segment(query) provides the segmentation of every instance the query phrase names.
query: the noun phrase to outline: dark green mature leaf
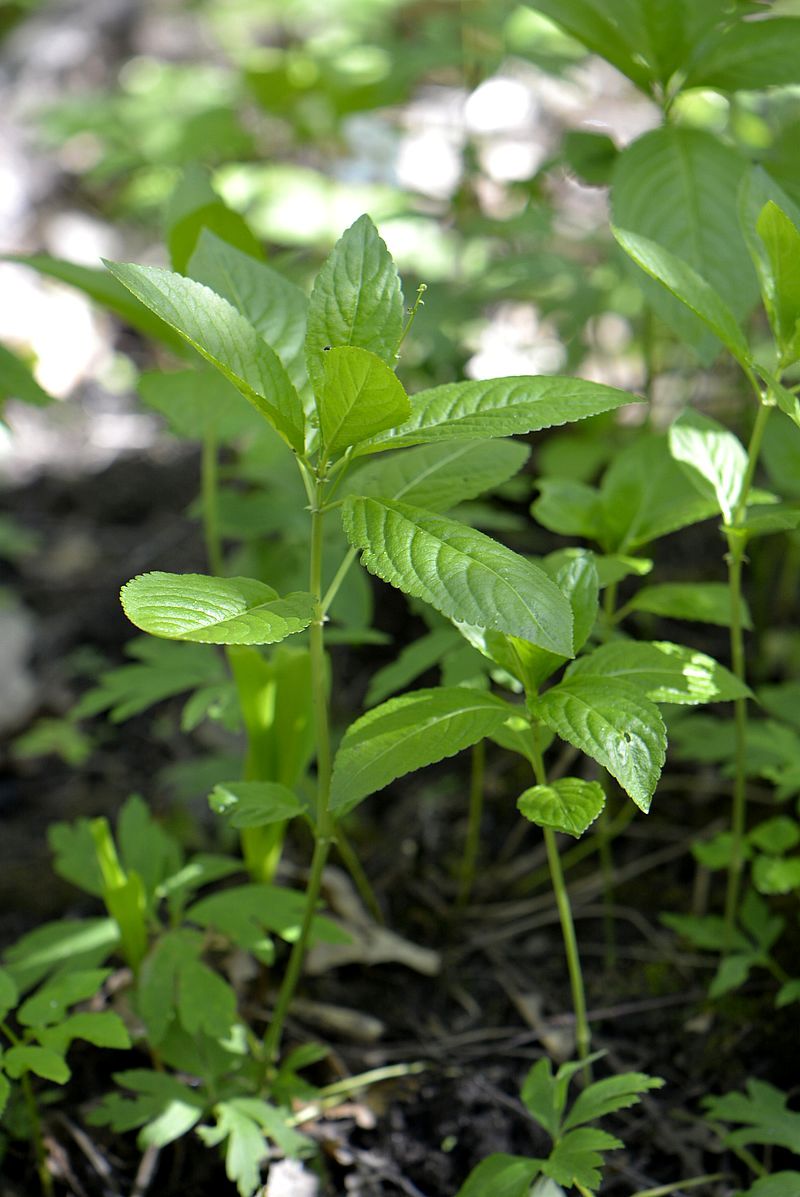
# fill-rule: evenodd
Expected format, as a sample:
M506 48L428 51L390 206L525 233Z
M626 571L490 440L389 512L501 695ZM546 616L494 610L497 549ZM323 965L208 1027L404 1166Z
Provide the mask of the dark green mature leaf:
M584 45L591 51L603 57L646 92L651 79L651 74L642 58L641 49L637 51L630 43L630 30L621 26L619 19L620 4L609 4L607 0L532 0L532 6L555 22L566 32Z
M617 241L629 256L652 278L659 282L678 300L698 316L740 363L747 365L752 359L745 334L728 305L714 288L680 257L666 249L655 241L615 226L612 230Z
M211 434L218 441L230 441L263 429L263 422L251 407L242 403L238 390L216 370L200 368L165 373L160 371L147 372L140 376L138 384L139 393L144 403L164 417L170 429L175 435L201 441Z
M272 588L254 579L242 578L222 578L193 574L182 575L154 572L136 577L124 586L121 593L122 604L128 618L138 627L152 635L171 639L213 644L243 645L275 643L306 628L314 617L315 601L312 595L300 592L280 598Z
M796 1152L800 1139L800 1113L788 1109L787 1095L769 1083L751 1078L746 1083L746 1093L730 1093L724 1096L705 1098L704 1103L710 1117L716 1120L743 1124L741 1128L725 1135L726 1142L735 1147L744 1147L754 1144L774 1144Z
M4 345L0 344L0 410L2 406L2 401L7 398L14 398L35 406L46 406L53 402L53 397L44 390L35 379L28 365Z
M199 239L205 235L223 238L222 243L237 247L255 259L263 259L263 250L241 215L227 207L213 188L205 171L193 162L187 168L168 201L166 213L166 239L173 268L180 273L195 276L188 265Z
M199 960L190 959L183 962L178 975L177 1009L181 1024L190 1035L195 1036L199 1033L204 1033L215 1039L224 1039L229 1036L236 1019L237 1007L235 991L221 976Z
M129 289L105 271L53 258L46 255L14 256L8 259L29 266L43 275L56 279L80 290L101 306L117 315L128 325L169 346L181 355L185 354L185 343L172 327L131 294Z
M640 401L637 397L605 385L574 378L523 376L446 384L417 394L411 398L411 416L403 425L357 446L356 456L412 445L450 440L472 440L511 436L576 421Z
M542 1166L542 1171L560 1184L570 1186L577 1183L589 1189L597 1189L602 1179L600 1169L604 1165L603 1152L624 1146L621 1140L606 1132L595 1128L582 1127L568 1132L556 1144L548 1159Z
M119 1091L106 1095L99 1107L89 1113L88 1120L92 1125L110 1125L119 1133L142 1127L138 1142L140 1146L163 1147L188 1133L202 1117L205 1103L203 1095L168 1074L144 1069L136 1069L113 1074L117 1085L134 1093L132 1099Z
M11 1086L9 1081L4 1074L0 1073L0 1117L4 1113L8 1100L11 1094Z
M781 1171L759 1179L744 1193L742 1197L794 1197L800 1190L800 1172L794 1171Z
M565 679L529 705L532 716L544 723L560 736L606 768L646 814L666 756L666 729L657 707L643 696L639 688L618 678L602 678L579 675Z
M18 1020L25 1026L46 1027L58 1022L63 1019L69 1007L95 996L104 982L111 973L111 969L93 969L68 972L52 979L24 1002L17 1013Z
M800 82L800 20L796 17L776 17L768 20L746 21L739 20L709 44L708 50L693 63L684 85L688 87L702 86L725 91L754 90Z
M394 660L372 675L364 706L371 707L410 685L422 674L440 662L443 656L461 644L461 638L453 628L446 626L435 630L405 646Z
M305 899L302 893L276 886L252 883L233 887L200 899L187 910L186 919L204 927L214 927L246 950L252 952L260 959L270 960L269 941L265 939L264 931L273 932L288 942L294 942L299 935L305 911ZM312 942L349 942L349 937L327 918L317 916L312 925Z
M518 799L517 806L521 814L536 825L553 829L579 838L599 816L605 805L605 795L599 783L575 778L562 778L546 785L537 785L526 790Z
M58 920L44 925L27 934L5 951L4 968L21 989L28 989L54 968L65 966L76 968L96 966L110 955L119 942L119 929L113 919L107 918L81 920Z
M542 566L570 603L573 619L573 648L576 653L584 645L594 626L598 610L598 579L594 556L583 549L559 551L542 560ZM510 661L506 651L496 657L499 663L522 682L527 691L534 693L545 680L564 664L567 658L515 637L507 637L507 645L512 655ZM496 640L492 645L487 645L490 657L497 648ZM481 645L476 644L480 651L487 651Z
M237 387L296 452L304 452L305 419L301 400L280 360L255 329L229 302L198 282L159 268L108 262L107 267L131 292L179 333L195 349Z
M738 230L737 190L746 166L745 159L710 132L668 124L636 140L620 156L615 166L612 193L613 223L622 229L653 241L679 258L726 300L737 320L747 315L757 299L757 286L749 255ZM698 319L658 285L652 284L645 289L648 301L687 343L694 344L703 357L713 356L715 345Z
M3 1055L3 1068L9 1077L16 1079L29 1072L56 1083L63 1084L70 1078L70 1070L62 1055L50 1048L34 1045L19 1045L8 1048Z
M767 300L775 334L782 351L782 360L788 364L800 357L800 230L785 212L771 200L763 208L756 222L757 233L765 245L769 262L769 272Z
M485 1197L490 1193L495 1197L528 1197L531 1184L541 1171L541 1161L502 1153L494 1153L483 1160L475 1167L455 1197Z
M0 968L0 1020L4 1019L7 1015L16 1005L19 997L18 988L12 976L4 969Z
M663 1087L664 1083L663 1079L636 1072L630 1072L602 1079L593 1083L578 1095L563 1123L563 1129L569 1130L600 1118L608 1114L637 1104L641 1094L650 1090Z
M362 716L346 732L335 759L331 789L330 808L340 814L345 814L367 796L383 788L397 778L450 756L490 735L503 724L511 712L505 703L485 692L459 686L418 691L392 699Z
M730 589L725 583L662 583L641 588L626 606L626 611L642 611L670 618L691 620L725 626L730 626L732 611ZM748 606L742 598L741 611L742 626L746 629L753 628Z
M751 696L749 688L732 673L704 653L673 643L623 640L606 643L573 662L568 668L567 676L619 677L640 687L647 698L654 702L687 705L724 701Z
M232 827L239 828L264 826L290 819L304 812L305 808L293 791L283 784L267 781L238 781L218 784L209 796L210 807L217 813L227 816Z
M125 646L125 653L134 659L130 663L102 673L96 686L84 694L71 712L73 718L83 719L108 710L111 722L122 722L164 699L198 687L222 683L225 678L224 665L211 647L179 645L148 637L136 637Z
M120 1016L111 1011L82 1011L69 1016L57 1025L37 1029L36 1035L41 1045L61 1055L65 1054L74 1039L79 1039L99 1047L120 1050L131 1049L131 1038L125 1025Z
M540 495L531 505L531 514L546 528L560 535L581 537L592 541L603 542L604 528L601 496L596 487L567 478L541 478L536 484Z
M670 427L669 438L670 450L700 494L714 497L726 524L731 525L740 498L748 466L748 453L736 436L713 419L691 409L686 409Z
M363 214L342 236L316 278L309 304L305 347L307 367L315 393L319 393L324 377L324 351L327 347L354 346L371 351L388 364L393 364L403 329L403 298L397 270L385 245L369 217Z
M355 346L334 346L323 355L322 376L317 387L317 404L323 441L327 451L334 454L401 423L410 415L409 398L393 371L375 354Z
M445 511L488 490L494 489L515 475L525 463L530 453L529 446L515 441L499 439L491 441L459 441L417 446L386 458L381 457L368 463L348 479L347 489L349 493L370 497L381 497L403 501L433 511Z
M541 569L486 536L454 521L402 503L350 497L343 506L344 529L352 545L362 551L362 563L379 577L416 598L420 598L450 618L521 637L564 656L572 656L572 613L567 599Z
M221 239L208 229L203 229L188 265L188 274L229 301L261 335L277 354L295 383L300 384L304 374L303 348L305 336L308 300L302 290L274 269Z

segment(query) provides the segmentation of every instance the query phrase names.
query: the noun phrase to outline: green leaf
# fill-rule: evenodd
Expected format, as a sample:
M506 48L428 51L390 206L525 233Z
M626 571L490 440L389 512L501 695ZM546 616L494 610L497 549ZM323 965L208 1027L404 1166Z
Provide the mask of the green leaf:
M63 1056L49 1048L33 1045L21 1045L8 1048L3 1055L3 1067L7 1075L14 1080L29 1072L50 1081L63 1085L71 1076L70 1070Z
M631 403L642 402L637 397L608 386L575 378L522 376L446 384L411 396L411 416L404 424L357 447L355 456L419 444L445 441L486 439L526 433L587 418Z
M341 815L353 809L362 799L384 787L397 778L451 756L491 734L509 717L509 709L501 700L483 692L460 686L417 691L391 700L361 716L346 732L335 759L331 788L330 809Z
M136 1096L131 1099L119 1091L106 1095L100 1106L89 1113L88 1120L92 1125L111 1125L118 1133L143 1127L138 1139L140 1147L163 1147L187 1134L202 1117L205 1103L203 1095L164 1072L135 1069L114 1074L114 1079L118 1086L132 1091Z
M177 331L195 349L224 375L249 400L295 451L303 453L305 436L305 418L300 398L278 357L248 321L226 300L201 284L160 268L108 262L107 267L129 290Z
M687 408L672 424L669 434L669 443L673 457L678 461L700 494L714 496L727 525L731 525L741 494L748 466L748 453L737 437L713 419Z
M568 601L541 569L481 533L453 521L401 503L349 497L343 505L343 521L350 544L362 551L362 562L372 573L414 597L421 598L449 618L515 635L565 656L572 656L572 614Z
M305 347L307 367L315 393L319 394L324 382L324 352L327 347L354 346L370 351L389 364L393 364L403 329L403 298L397 270L385 245L369 217L363 214L342 236L316 278L310 299Z
M643 58L642 47L630 41L633 30L620 21L620 12L603 0L532 0L532 7L546 15L572 37L579 41L591 51L604 58L635 83L643 91L648 92L652 76Z
M203 1033L215 1039L224 1039L228 1037L236 1020L237 1010L236 996L230 985L217 973L197 959L187 959L182 962L178 976L177 1012L182 1026L193 1036Z
M349 493L367 497L380 497L403 501L432 511L446 511L489 490L496 489L520 470L529 456L530 448L521 442L500 439L492 441L462 441L424 445L369 462L348 479L347 488Z
M752 874L754 886L759 893L771 895L780 894L788 894L800 888L800 857L784 858L785 857L758 856L753 864Z
M542 566L569 601L573 617L574 650L578 651L586 641L595 624L598 608L598 577L593 554L577 549L556 552L543 559ZM508 637L507 644L514 657L509 665L505 652L499 662L523 683L526 690L532 693L565 662L566 658L514 637Z
M166 238L173 269L183 274L192 273L188 266L199 237L219 235L223 240L220 244L234 246L257 259L263 258L261 247L241 215L227 207L213 188L204 169L190 162L169 199L166 214Z
M597 818L605 807L605 796L601 784L576 778L562 778L550 784L537 785L526 790L517 800L517 808L524 817L539 826L553 829L579 838Z
M130 1036L126 1027L120 1016L111 1011L85 1011L71 1015L57 1025L37 1030L36 1035L41 1045L62 1055L66 1052L74 1039L80 1039L95 1046L109 1049L126 1050L132 1047Z
M241 1197L251 1197L260 1185L260 1166L269 1156L265 1136L276 1140L286 1155L294 1156L307 1153L311 1142L288 1125L288 1116L277 1108L256 1098L238 1097L219 1103L213 1108L217 1126L199 1128L198 1135L208 1147L225 1142L226 1176L235 1184Z
M18 988L12 976L4 969L0 967L0 1020L4 1020L7 1015L17 1004L19 997Z
M683 619L725 626L730 626L732 614L730 589L725 583L663 583L642 588L627 605L625 610L647 612L668 618ZM752 622L746 603L742 599L741 610L742 626L746 629L752 628Z
M645 576L653 570L653 563L652 559L613 554L595 554L594 558L598 576L599 585L601 589L625 579L630 576L639 577Z
M75 968L96 966L112 952L119 942L119 929L112 918L100 918L81 920L59 920L48 923L24 936L4 953L5 969L21 989L28 989L53 968L66 964Z
M210 926L220 931L241 947L268 962L271 956L271 946L263 930L275 933L288 942L295 942L299 936L305 911L305 898L302 893L276 886L252 883L233 887L201 899L190 907L185 914L186 919L203 927ZM317 916L312 923L312 942L348 943L350 938L328 919Z
M764 821L751 830L748 836L749 841L762 851L780 855L794 848L800 841L800 827L795 819L785 816L776 816Z
M781 1008L796 1001L800 1001L800 978L795 978L784 983L780 988L776 997L775 1002L776 1008Z
M2 1117L9 1098L11 1093L11 1086L8 1079L0 1071L0 1117Z
M579 676L567 678L529 705L532 716L544 723L560 736L606 768L644 812L648 810L665 759L666 749L666 729L657 707L644 697L639 688L617 678Z
M209 803L213 812L229 817L230 825L236 828L259 827L285 821L303 813L305 808L293 791L286 786L276 782L262 781L238 781L218 784L209 796Z
M555 1139L558 1135L567 1092L568 1078L565 1084L561 1084L553 1077L551 1060L547 1057L542 1057L529 1069L521 1089L521 1100L535 1120Z
M601 484L603 534L601 542L606 550L625 554L650 542L715 514L718 505L687 486L684 472L672 457L666 436L640 436L624 450L616 455Z
M571 1108L563 1124L563 1129L568 1130L598 1119L618 1110L630 1107L638 1103L642 1093L662 1087L664 1083L663 1079L636 1072L631 1072L614 1076L595 1082L579 1094Z
M750 689L732 673L704 653L669 642L642 642L625 640L607 642L572 663L566 676L583 676L618 677L637 685L652 702L691 705L709 702L729 701L741 697L752 697Z
M162 1043L175 1016L178 979L184 966L197 960L203 949L203 941L199 933L187 928L177 928L164 933L150 949L142 962L139 972L136 996L137 1009L146 1026L150 1042L156 1045Z
M800 231L785 212L771 200L763 208L756 224L756 229L766 248L770 267L768 297L773 326L782 354L784 364L788 364L800 357L800 332L798 325L800 318Z
M600 1169L604 1164L603 1152L624 1146L620 1139L599 1129L581 1127L564 1135L554 1147L548 1159L542 1166L542 1171L560 1184L569 1186L577 1183L591 1190L598 1188L602 1179Z
M87 1000L95 996L111 972L110 968L94 970L78 970L65 973L52 979L24 1002L17 1012L18 1019L22 1025L34 1027L44 1027L52 1025L63 1020L69 1007L79 1002Z
M219 441L230 441L264 428L263 420L247 405L242 403L237 389L217 371L203 367L166 373L159 371L147 372L140 376L138 386L140 396L145 404L165 418L171 431L178 436L200 441L210 435Z
M274 269L221 239L208 229L203 229L188 265L189 275L229 301L260 334L279 357L293 381L299 385L305 374L303 355L308 301L303 291Z
M485 1197L489 1192L494 1197L528 1197L533 1180L541 1173L541 1162L530 1158L499 1153L494 1153L483 1160L474 1168L463 1185L459 1189L455 1197Z
M572 537L576 536L595 541L602 541L604 531L601 495L595 487L567 478L542 478L536 484L540 494L531 506L531 514L547 529L561 535Z
M776 17L768 20L746 21L740 19L709 44L707 51L694 61L683 87L706 87L724 91L755 90L800 82L800 19L793 17Z
M323 356L322 376L318 385L317 400L323 443L328 453L334 454L403 422L410 414L410 403L403 387L392 370L375 354L354 346L331 347Z
M730 1093L724 1096L706 1098L703 1103L710 1117L717 1121L743 1123L742 1128L725 1135L725 1142L734 1147L746 1147L753 1144L781 1146L795 1152L800 1139L800 1113L789 1110L787 1095L767 1082L750 1078L746 1084L746 1094Z
M766 1177L762 1177L755 1181L751 1188L744 1192L743 1197L794 1197L800 1190L800 1172L794 1171L781 1171Z
M614 170L612 193L613 224L626 232L651 241L677 257L727 303L734 318L733 326L712 301L715 323L721 318L731 349L735 344L737 357L747 356L747 349L734 323L749 314L758 296L757 281L738 224L737 191L746 166L745 159L713 133L670 123L648 133L634 141L618 158ZM693 277L680 270L677 276L670 275L683 302L678 302L659 285L651 284L644 289L648 302L686 343L695 345L702 358L713 357L716 346L695 314L683 306L689 297L694 303L698 297ZM652 259L652 250L644 245L650 264L660 270L673 270L673 263ZM702 290L702 304L707 316L708 292Z
M619 227L612 227L615 238L626 253L652 278L659 282L678 300L695 313L742 365L748 365L752 359L746 337L736 317L718 292L694 269L681 258L653 240Z
M122 588L121 599L126 615L141 630L160 637L211 644L245 645L275 643L304 629L314 619L315 603L312 595L300 591L280 599L275 590L260 581L246 578L222 578L193 574L184 575L154 572L134 578Z
M4 399L13 398L35 406L47 406L55 400L37 382L28 366L23 360L4 345L0 344L0 410Z

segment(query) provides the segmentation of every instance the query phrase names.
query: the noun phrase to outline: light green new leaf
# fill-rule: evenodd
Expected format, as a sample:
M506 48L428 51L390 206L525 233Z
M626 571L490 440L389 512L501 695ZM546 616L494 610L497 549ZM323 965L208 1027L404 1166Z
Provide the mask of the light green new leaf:
M260 1164L269 1157L267 1136L279 1142L286 1155L296 1155L308 1150L310 1142L288 1125L288 1117L275 1107L256 1098L238 1097L221 1102L214 1107L216 1124L213 1128L204 1126L198 1129L198 1135L207 1146L215 1146L226 1141L225 1157L227 1178L236 1184L240 1197L252 1197L260 1183Z
M279 358L250 323L226 300L200 283L160 268L108 262L107 267L134 295L172 327L195 349L237 387L295 451L303 453L305 436L305 419L301 400Z
M749 364L752 359L745 335L732 311L718 292L685 261L655 241L618 227L613 227L614 236L626 253L652 278L658 281L675 297L699 317L741 364Z
M747 451L737 437L713 419L687 408L671 426L669 434L670 450L701 495L714 495L726 525L731 525L741 493L748 466Z
M735 322L749 314L758 296L757 282L746 246L739 232L737 200L738 185L747 166L745 159L713 133L670 123L639 137L619 155L613 173L612 208L614 225L638 237L648 239L680 259L726 302L734 317L734 325L721 312L701 287L704 320L711 312L738 355L748 356ZM701 357L710 361L718 350L707 326L683 304L699 299L693 276L680 269L673 275L673 262L649 257L650 265L658 272L668 272L682 303L669 294L663 285L641 280L648 302L687 344L694 345Z
M394 698L368 712L352 724L345 734L335 758L331 789L330 808L340 814L349 812L365 797L383 788L397 778L453 755L492 734L513 712L505 703L489 694L465 686L422 690Z
M501 439L490 441L458 441L423 445L371 461L350 477L347 486L348 492L362 496L395 499L434 511L446 511L460 503L477 497L485 491L494 489L515 475L525 463L530 453L529 447L522 442Z
M600 1169L604 1165L603 1152L623 1147L622 1141L600 1129L581 1127L564 1135L554 1147L548 1159L542 1166L542 1171L560 1184L567 1186L579 1184L590 1190L595 1190L600 1184L602 1179Z
M299 592L280 598L272 588L257 580L245 578L219 578L203 575L154 572L134 578L122 588L121 599L126 615L141 630L163 638L215 644L239 645L275 643L306 628L314 618L315 600L311 594Z
M755 90L800 82L800 20L796 17L777 17L769 20L747 21L739 20L708 45L707 51L694 62L683 87L706 87L724 91Z
M782 349L785 364L792 363L800 354L800 231L785 212L770 200L763 208L757 220L756 229L766 248L770 267L770 274L768 296L776 336Z
M393 364L403 330L403 300L400 282L393 260L369 217L363 214L341 237L316 278L309 303L305 347L308 372L317 395L323 383L324 352L327 347L356 346L370 351L389 364Z
M721 626L730 626L732 614L730 588L725 583L663 583L642 588L627 605L625 610L647 612L668 618L683 619L714 624ZM741 607L742 626L746 629L752 628L752 622L747 605L742 598Z
M572 663L568 668L567 676L619 677L640 687L647 698L654 702L687 705L725 701L751 696L749 688L727 669L702 652L668 642L615 641L602 645Z
M569 1130L600 1118L608 1114L637 1104L641 1094L650 1090L663 1087L664 1081L660 1078L650 1076L642 1073L630 1072L609 1077L595 1082L579 1094L572 1106L563 1124L563 1130Z
M422 599L453 620L513 634L564 656L572 656L572 613L568 600L541 569L490 538L459 523L402 503L350 497L343 504L344 529L352 545L362 551L362 563L373 573L411 596Z
M302 813L305 809L293 791L286 786L276 782L262 781L238 781L218 784L209 796L209 803L213 811L229 818L231 826L238 828L265 826L290 819Z
M643 811L647 812L664 763L666 752L666 729L657 707L645 697L637 686L620 679L578 675L564 680L530 704L531 715L549 727L563 739L605 767Z
M306 327L307 298L300 288L269 266L223 240L207 229L203 229L188 266L189 275L229 301L260 334L279 357L295 383L301 382L304 374L303 349Z
M323 441L328 453L336 453L403 422L411 412L410 404L404 388L392 370L376 355L364 349L353 346L331 347L323 356L322 377L317 390L317 402Z
M490 1193L495 1197L528 1197L532 1182L541 1173L541 1162L527 1157L515 1156L503 1153L495 1153L485 1158L475 1167L457 1193L455 1197L485 1197Z
M601 813L605 805L605 795L599 782L590 782L576 778L561 778L549 784L537 785L524 791L517 801L517 808L523 816L538 826L550 828L579 838Z
M473 440L512 436L580 420L641 400L630 394L601 384L574 378L521 376L446 384L417 394L411 398L411 416L405 423L387 433L360 444L355 452L357 456L411 445L449 440Z

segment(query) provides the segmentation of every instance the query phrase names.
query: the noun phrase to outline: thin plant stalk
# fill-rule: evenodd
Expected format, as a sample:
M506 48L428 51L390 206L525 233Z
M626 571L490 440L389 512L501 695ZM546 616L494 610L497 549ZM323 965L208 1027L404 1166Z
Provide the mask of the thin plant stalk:
M486 755L485 741L481 740L472 748L471 761L468 821L464 848L460 864L457 906L460 910L467 904L474 886L480 842L484 800L485 765Z
M726 529L728 576L731 605L730 648L732 670L741 683L746 683L746 660L742 619L742 578L746 540L742 528L766 424L771 408L762 402L757 388L759 404L748 446L748 461L738 501L733 515L732 526ZM728 873L724 915L725 925L724 939L726 950L731 946L738 907L744 861L744 844L747 808L747 698L734 699L734 763L735 767L731 824L731 855Z
M335 820L328 809L331 773L331 750L324 640L324 619L322 581L323 513L326 482L321 464L317 477L311 514L310 590L316 602L315 618L309 628L313 701L317 752L317 792L315 844L307 885L305 911L299 935L292 948L275 1008L264 1042L267 1065L272 1066L279 1053L284 1023L299 980L321 889L324 868L335 837Z
M43 1192L46 1197L53 1197L54 1191L53 1178L47 1167L47 1159L41 1120L39 1109L33 1090L29 1073L23 1073L20 1079L24 1100L30 1122L37 1170ZM13 1046L19 1046L20 1040L4 1021L0 1026L0 1030Z
M586 1062L589 1055L591 1035L588 1019L583 976L568 891L564 879L556 834L551 828L544 827L543 832L552 885L556 901L567 962L575 1021L575 1036L578 1059L584 1063L584 1074L587 1084L591 1079L590 1065ZM534 774L538 785L547 785L547 779L538 739L537 730L533 727L533 748Z

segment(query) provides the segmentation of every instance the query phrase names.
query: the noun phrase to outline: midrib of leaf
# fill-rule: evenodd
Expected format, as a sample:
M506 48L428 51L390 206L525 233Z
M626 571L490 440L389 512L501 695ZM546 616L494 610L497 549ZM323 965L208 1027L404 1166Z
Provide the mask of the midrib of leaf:
M396 500L402 500L404 494L415 487L424 483L426 479L440 470L458 460L458 458L471 451L475 443L468 441L454 445L452 450L448 456L439 459L424 469L407 482L400 492L392 496Z
M462 716L470 715L488 710L488 705L484 703L473 703L472 705L462 707L457 710L432 715L426 719L424 723L419 723L407 729L409 738L415 734L432 731L440 724L446 724ZM370 757L369 761L359 769L353 771L353 777L357 777L365 768L372 769L388 755L397 751L397 741L393 740L378 754ZM356 751L363 743L368 743L370 739L364 739L358 744L350 746L350 751ZM504 713L498 708L498 720ZM385 732L384 735L390 735L392 732Z

